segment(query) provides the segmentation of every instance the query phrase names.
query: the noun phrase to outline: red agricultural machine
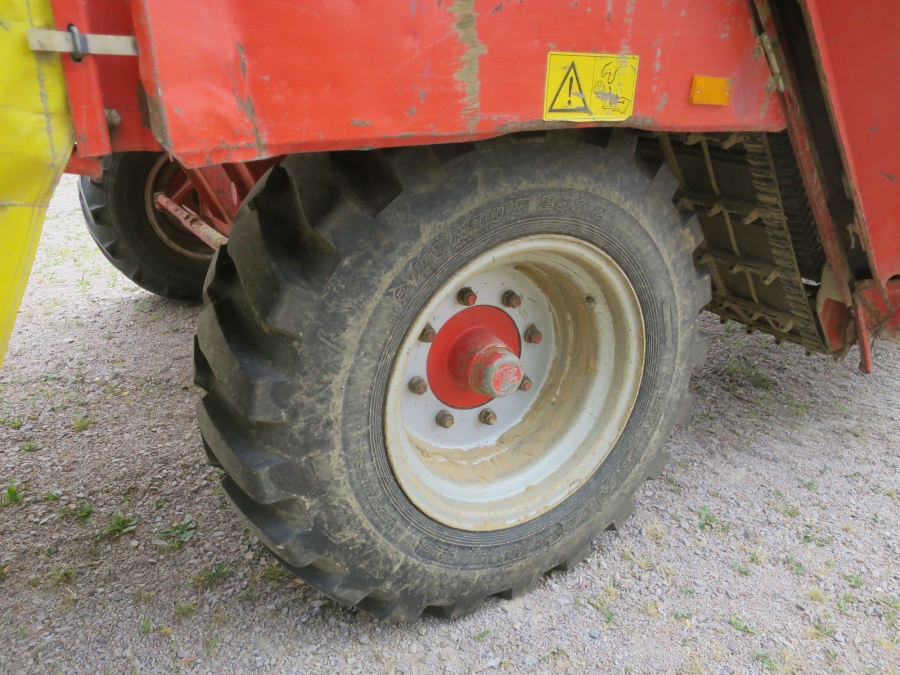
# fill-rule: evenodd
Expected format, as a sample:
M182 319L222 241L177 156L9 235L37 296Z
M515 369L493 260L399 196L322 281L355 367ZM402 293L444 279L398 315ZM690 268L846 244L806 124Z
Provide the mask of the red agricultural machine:
M818 353L841 357L858 344L862 371L870 372L872 339L900 340L900 86L900 4L827 0L455 0L292 2L232 0L52 0L11 0L1 15L3 155L4 311L8 336L47 201L62 169L78 174L88 228L107 258L140 286L165 297L204 301L195 342L195 382L206 391L196 410L210 462L226 471L223 488L257 535L291 571L333 598L388 618L413 619L424 611L451 618L475 611L487 596L524 594L547 570L571 567L585 556L598 532L623 524L639 484L664 468L666 438L690 412L689 375L706 353L697 313L706 310Z

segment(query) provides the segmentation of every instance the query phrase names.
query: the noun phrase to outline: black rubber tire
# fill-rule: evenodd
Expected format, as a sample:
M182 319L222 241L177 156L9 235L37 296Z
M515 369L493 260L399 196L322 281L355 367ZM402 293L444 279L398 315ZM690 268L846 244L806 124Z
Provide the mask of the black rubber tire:
M208 391L198 406L198 419L211 461L225 469L224 490L259 538L294 574L336 600L391 619L412 620L424 612L452 618L474 612L487 596L515 597L534 587L548 570L570 568L590 554L592 541L602 530L618 528L633 511L633 495L645 479L658 476L667 459L665 442L692 402L687 389L692 368L705 356L706 340L698 331L698 311L711 299L708 275L693 266L692 255L702 236L694 215L676 210L670 200L678 184L666 167L646 166L634 157L635 135L618 130L598 144L593 135L574 132L523 139L504 138L469 145L331 154L292 157L264 177L239 214L228 245L219 250L209 274L195 348L195 380ZM613 451L593 476L567 500L535 520L500 531L473 532L451 529L425 516L408 500L393 477L383 445L382 410L393 355L418 310L440 283L468 260L500 242L530 233L550 231L591 240L614 258L632 281L644 312L647 363L634 411Z
M100 182L95 182L83 175L79 182L79 197L88 229L101 251L110 263L141 288L164 298L201 303L203 283L210 264L208 260L199 260L180 253L166 244L153 229L145 205L145 188L152 169L161 154L150 152L126 152L113 154Z

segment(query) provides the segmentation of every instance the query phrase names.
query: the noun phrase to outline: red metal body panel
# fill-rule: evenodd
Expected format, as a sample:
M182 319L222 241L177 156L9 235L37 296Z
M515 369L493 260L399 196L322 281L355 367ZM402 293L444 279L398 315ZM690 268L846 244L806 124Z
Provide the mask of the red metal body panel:
M750 5L744 0L547 0L543 2L472 0L390 3L379 0L300 2L228 0L132 0L142 79L150 97L155 136L187 166L244 161L290 152L386 146L485 137L523 129L570 125L542 121L548 51L638 54L640 60L634 116L622 125L671 130L780 130L786 125L776 96L764 91L769 72L765 58L753 57L757 45ZM731 102L724 106L702 106L689 103L691 80L697 74L732 78Z
M868 8L846 0L805 0L810 27L815 36L815 42L835 125L844 156L857 211L857 227L866 247L874 277L883 289L890 278L900 274L900 127L900 87L897 82L900 71L900 2L870 2Z
M143 87L140 81L138 59L126 56L110 56L102 55L96 57L105 108L116 110L121 117L121 122L110 130L113 151L148 150L159 150L160 146L152 134L146 109L142 113L139 89ZM99 34L120 35L134 35L132 16L129 0L86 0L92 31Z
M112 151L105 112L103 96L100 84L97 56L84 55L80 62L76 62L71 54L62 54L61 58L75 134L78 155L82 157L107 155ZM75 26L81 33L90 33L92 29L86 5L78 0L53 0L53 8L56 25L61 30L66 30L69 25Z
M70 55L63 55L62 60L76 135L77 155L83 157L100 157L114 151L145 150L158 150L162 148L152 134L146 112L142 113L139 94L140 84L138 59L132 56L85 55L80 63L75 63ZM134 35L130 5L128 0L52 0L57 29L63 30L73 24L82 34ZM107 124L106 109L116 111L122 120L112 126Z

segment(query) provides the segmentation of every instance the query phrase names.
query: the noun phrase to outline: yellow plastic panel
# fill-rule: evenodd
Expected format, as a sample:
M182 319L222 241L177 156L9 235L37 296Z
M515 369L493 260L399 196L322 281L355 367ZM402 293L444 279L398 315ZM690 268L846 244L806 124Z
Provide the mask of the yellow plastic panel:
M72 150L74 138L60 59L56 54L31 52L25 32L30 28L54 28L49 0L0 0L0 173L0 367L4 356L17 312L28 280L47 206Z

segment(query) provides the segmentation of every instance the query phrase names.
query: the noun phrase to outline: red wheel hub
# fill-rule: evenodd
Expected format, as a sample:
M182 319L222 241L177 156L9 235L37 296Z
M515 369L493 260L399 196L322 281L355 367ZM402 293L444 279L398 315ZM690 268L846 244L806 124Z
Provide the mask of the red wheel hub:
M477 306L459 312L444 324L430 348L427 363L428 383L436 397L447 405L458 409L476 408L491 400L511 393L517 389L523 378L523 369L520 361L521 345L519 333L513 320L503 310L490 306Z

